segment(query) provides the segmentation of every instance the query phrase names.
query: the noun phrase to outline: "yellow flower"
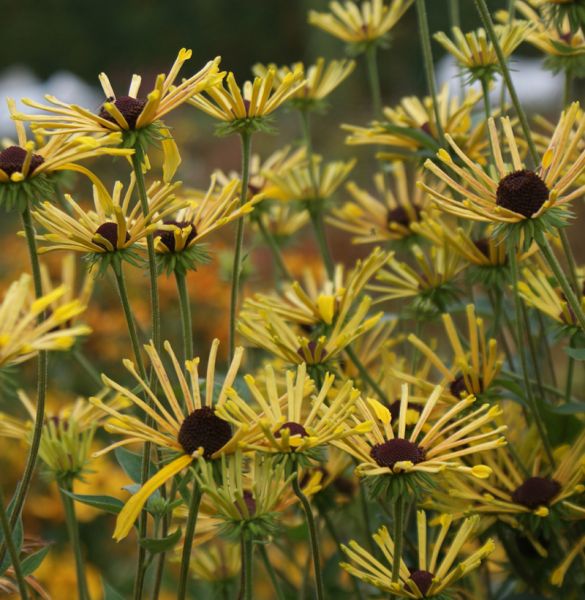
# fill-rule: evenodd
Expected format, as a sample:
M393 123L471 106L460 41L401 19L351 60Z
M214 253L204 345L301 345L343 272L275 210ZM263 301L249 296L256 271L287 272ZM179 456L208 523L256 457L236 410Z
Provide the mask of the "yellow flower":
M351 133L346 139L348 145L362 145L389 146L388 151L379 152L376 156L381 159L394 161L403 160L405 156L418 155L437 151L440 146L433 105L431 96L420 99L415 96L403 98L397 107L386 107L383 111L384 121L374 121L369 128L350 125L342 125L343 129ZM446 83L438 94L439 113L444 131L456 140L474 160L484 163L487 143L484 139L485 123L482 119L475 126L471 114L482 96L477 90L470 89L462 101L456 96L450 97L449 87Z
M339 1L329 3L330 13L322 13L311 10L309 14L309 23L350 44L368 44L385 40L389 32L398 22L415 0L393 0L386 6L382 0L363 1L360 6L354 2L348 1L342 5Z
M471 395L478 396L487 392L492 383L499 373L503 363L503 355L498 351L496 338L486 338L483 318L476 316L474 304L470 304L466 307L467 325L467 340L462 340L456 329L452 316L448 313L442 315L444 327L452 355L451 360L446 364L431 347L414 334L408 335L408 340L430 363L442 376L438 383L443 387L448 386L443 397L451 403ZM434 385L418 377L395 371L395 375L404 381L419 386L424 392L432 389Z
M130 208L135 179L133 175L126 191L123 195L123 184L118 181L114 184L112 195L106 192L105 202L95 186L93 196L94 210L85 210L69 195L64 195L72 210L72 215L48 202L44 203L33 213L33 217L47 232L38 234L36 239L45 243L39 248L40 253L58 250L63 250L96 254L113 253L130 249L157 227L153 222L173 212L182 205L175 197L174 192L178 184L162 184L156 181L148 188L149 206L149 214L144 218L139 203Z
M386 566L353 540L342 548L352 563L341 563L342 567L354 576L382 591L388 592L399 597L413 599L438 597L444 592L448 591L454 583L474 569L478 568L483 560L495 549L495 543L491 538L466 558L454 564L463 547L473 536L479 527L479 517L472 517L464 520L439 562L439 557L453 520L450 515L443 515L439 518L440 530L435 539L435 543L431 546L426 513L422 511L417 511L418 557L418 569L411 564L407 565L401 556L399 567L399 578L397 582L392 583L392 569L395 545L385 526L379 529L373 538L385 558Z
M553 585L560 587L563 583L566 574L576 557L580 555L585 548L585 535L583 535L566 556L558 567L556 568L551 576L550 580Z
M307 374L307 365L303 363L294 371L286 371L286 389L279 391L272 365L267 365L265 371L265 391L260 389L252 375L243 376L246 384L259 409L255 410L233 389L227 391L227 400L217 407L217 414L234 425L251 429L258 422L257 432L239 444L245 449L265 453L287 454L297 456L329 443L369 429L370 423L347 424L348 418L354 411L360 392L353 387L351 381L346 381L338 391L333 388L335 376L329 373L325 374L322 386L317 386Z
M306 273L304 286L296 281L289 285L281 295L271 295L257 294L252 298L245 299L244 310L257 311L268 310L291 322L306 326L315 326L322 324L330 326L338 320L345 320L351 308L360 296L363 289L368 281L386 261L387 254L376 248L364 261L358 260L355 266L349 274L345 275L343 265L337 265L333 280L327 280L319 286L310 272Z
M397 432L393 429L391 410L373 398L357 400L356 421L374 422L371 432L332 442L336 446L350 454L359 462L355 472L361 477L371 478L376 476L393 477L414 474L437 474L449 469L484 479L490 475L491 469L483 464L470 467L460 461L462 457L482 453L506 444L505 439L499 435L506 430L505 426L489 428L489 424L502 414L500 408L486 403L471 412L467 410L476 402L474 395L461 399L439 415L432 412L443 393L441 386L437 386L424 404L416 422L407 438L406 419L409 406L408 384L403 384L399 411Z
M182 48L168 74L158 74L153 89L144 97L139 95L142 77L134 74L127 95L116 96L107 75L102 72L99 77L106 99L97 114L89 110L76 105L63 102L52 96L46 95L48 106L28 99L22 100L26 105L44 111L44 114L30 115L18 114L17 118L31 122L36 131L52 134L70 134L116 132L125 136L124 144L132 148L138 142L146 149L146 142L152 139L160 139L165 157L164 172L165 182L170 180L181 161L176 145L169 131L160 120L170 112L196 94L220 82L224 74L219 72L219 57L209 62L196 74L175 85L175 81L183 64L191 58L192 51ZM141 143L139 137L141 132L147 134Z
M411 225L419 220L421 211L424 206L424 196L414 182L421 178L421 173L416 171L409 178L403 163L396 161L391 164L391 176L393 180L393 186L387 186L385 175L379 171L374 177L375 196L352 181L345 186L353 200L346 202L339 208L333 207L330 216L326 218L328 223L352 234L352 244L364 244L405 239L412 235Z
M163 345L171 361L180 393L178 399L175 389L159 355L151 344L145 346L158 382L159 393L155 394L149 384L140 377L132 360L124 360L124 365L150 400L152 407L130 389L119 384L104 375L103 380L106 385L134 405L154 422L154 426L147 425L142 418L125 414L108 406L98 397L89 400L111 417L105 427L107 431L123 436L121 440L114 443L96 454L102 454L117 447L138 442L151 442L162 449L180 454L163 467L131 497L118 516L114 538L118 541L127 536L147 499L155 490L200 457L207 459L215 459L223 454L235 451L245 436L248 427L242 426L233 431L231 425L217 415L217 405L222 403L228 390L234 382L242 358L243 348L238 348L224 378L223 385L217 397L215 391L215 364L219 342L216 338L212 344L208 360L204 400L201 396L198 369L200 358L188 359L182 369L168 341ZM161 400L166 397L166 406Z
M523 280L518 282L518 292L527 305L536 309L545 314L552 319L565 326L578 326L578 322L576 317L569 305L561 290L555 287L551 284L550 279L545 272L540 269L527 268L522 270ZM585 311L585 278L581 278L581 288L578 295L582 307Z
M253 73L258 76L265 76L269 70L276 70L275 86L279 85L289 73L301 72L305 83L291 98L292 103L297 105L300 109L318 107L328 95L342 83L355 69L356 63L352 60L333 60L326 66L325 58L319 58L314 65L307 68L301 63L296 63L289 67L285 66L280 68L272 63L266 66L259 64L254 65Z
M248 129L253 130L262 129L262 119L268 116L298 91L304 84L301 71L287 74L275 88L274 84L277 74L276 69L270 68L264 75L255 77L253 82L246 81L241 90L237 84L234 75L231 71L221 83L191 97L189 103L212 117L229 125L227 129L221 131L226 133Z
M286 170L282 169L266 171L265 174L269 184L265 191L266 197L289 202L309 202L329 199L348 176L358 160L354 159L347 161L333 161L322 165L320 157L314 155L312 167L307 162L299 163Z
M23 274L18 281L12 283L8 289L0 306L0 369L21 363L33 357L41 350L68 350L75 342L76 337L89 334L92 330L86 326L67 327L67 323L83 312L86 308L78 299L62 304L39 322L39 317L52 305L67 293L66 286L60 286L36 300L33 299L31 276Z
M65 134L51 137L47 142L41 135L36 136L36 141L28 140L26 130L16 110L16 104L12 99L8 99L9 112L14 121L17 134L18 144L6 147L0 153L0 206L4 206L7 210L17 207L22 210L29 199L33 202L40 198L54 195L53 182L49 177L63 171L76 171L88 177L101 193L105 191L99 179L93 172L77 163L87 159L105 155L116 155L127 156L132 154L132 150L113 148L109 147L121 143L121 134L113 132L98 136L71 135Z
M573 103L568 110L563 112L548 147L542 157L541 163L535 171L526 169L521 158L509 117L501 118L505 142L509 152L511 164L505 161L494 118L490 118L488 123L495 161L495 174L487 172L469 157L450 136L445 136L453 151L461 162L457 161L443 148L436 156L447 166L445 170L430 159L424 165L451 190L452 194L440 193L424 182L420 184L441 210L465 219L498 223L518 223L528 219L537 219L556 207L562 208L566 204L581 196L585 190L584 184L569 192L571 187L585 168L585 149L576 160L569 162L572 151L581 140L585 127L585 115L579 115L579 103ZM458 176L456 181L450 173Z
M449 479L449 496L466 503L466 509L476 513L493 515L504 520L508 520L531 514L541 518L547 518L554 508L563 509L558 513L566 519L577 518L582 520L585 516L585 507L577 503L577 499L585 490L583 482L585 473L585 463L583 455L585 448L585 433L582 432L572 444L563 446L557 449L554 454L558 462L556 469L542 463L541 448L540 444L534 444L529 448L531 471L525 473L507 450L500 449L494 454L482 456L482 461L493 471L493 477L486 481L476 481L472 483L458 479ZM523 437L527 440L533 439L525 432Z
M452 32L454 40L452 40L443 32L436 33L434 37L449 53L453 55L463 70L468 73L472 80L479 80L492 79L499 70L499 62L493 44L489 41L484 28L463 34L459 27L453 27ZM533 27L531 23L515 21L511 24L495 27L499 45L507 59L526 38Z

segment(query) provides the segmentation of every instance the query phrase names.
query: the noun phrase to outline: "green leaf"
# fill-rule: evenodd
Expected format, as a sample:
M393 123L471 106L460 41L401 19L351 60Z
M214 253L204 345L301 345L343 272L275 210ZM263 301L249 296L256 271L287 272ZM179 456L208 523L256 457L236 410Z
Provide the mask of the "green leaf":
M579 361L585 361L585 348L581 348L565 347L564 349L567 354L572 358Z
M17 553L20 553L24 538L22 519L20 516L14 527L12 534ZM8 551L6 551L3 561L0 564L0 577L12 563ZM13 504L15 498L13 497L6 510L8 518L12 514ZM4 532L0 527L0 547L4 542Z
M168 551L174 547L181 538L182 534L182 530L179 528L172 533L162 538L143 538L139 540L140 545L151 553L154 554Z
M103 495L89 495L75 494L62 489L63 493L77 501L112 514L118 514L124 506L123 502L115 497Z
M585 413L585 402L569 402L559 406L553 406L547 405L547 409L551 412L559 414L576 414Z
M124 600L124 597L116 590L104 580L102 578L102 583L104 595L104 600Z
M116 458L119 464L126 474L136 483L141 483L142 479L142 455L130 451L122 447L118 447L115 451ZM149 474L149 478L155 473L154 466L151 465Z
M21 567L23 576L26 577L32 574L39 567L50 550L51 546L49 545L30 555L25 559L21 563Z

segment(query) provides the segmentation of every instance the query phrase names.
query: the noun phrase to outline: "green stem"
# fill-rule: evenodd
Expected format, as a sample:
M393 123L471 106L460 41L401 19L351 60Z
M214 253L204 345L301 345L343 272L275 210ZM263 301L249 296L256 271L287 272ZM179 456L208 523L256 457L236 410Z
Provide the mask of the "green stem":
M39 450L45 413L45 404L48 370L48 355L46 351L40 351L38 355L37 370L37 391L36 414L26 465L20 482L15 493L15 497L12 510L9 519L10 528L13 530L21 514L30 486L35 468ZM27 244L33 278L35 297L40 298L43 294L40 266L36 246L35 234L30 211L30 202L23 211L22 218ZM7 547L3 543L0 547L0 564L4 558ZM44 312L37 317L40 323L45 316ZM7 540L11 536L5 536Z
M243 575L242 580L242 588L240 596L243 600L252 600L253 596L253 559L254 543L252 538L245 532L242 535L242 547L243 551L242 556L242 571Z
M235 349L236 319L242 262L243 240L244 235L245 215L238 219L237 225L232 276L232 280L230 304L229 341L229 362L231 363ZM250 164L251 142L251 133L244 130L241 134L241 152L242 164L241 168L242 174L241 179L240 200L240 206L246 201L248 194L249 168Z
M392 570L392 582L396 584L399 580L400 570L400 563L403 543L404 525L404 497L401 493L396 500L394 506L394 534L393 538L394 544L394 548Z
M28 600L28 589L23 575L19 558L19 554L14 543L12 531L5 508L4 503L5 502L2 489L0 486L0 526L3 533L5 542L12 564L15 576L22 600Z
M190 302L186 281L186 277L184 273L175 270L175 276L179 300L182 324L183 354L184 360L188 360L192 359L194 354L192 322Z
M523 109L514 86L508 66L497 36L493 22L486 4L485 0L474 0L483 25L487 33L489 39L493 46L497 56L503 78L520 122L521 127L525 138L527 142L534 166L539 164L540 160L536 146L534 142L526 114Z
M569 403L571 400L571 395L573 383L575 360L573 357L569 357L565 389L565 394L564 396L565 402ZM572 348L574 347L574 336L571 336L569 343L569 347Z
M461 25L460 14L459 0L449 0L449 18L451 27L456 27L460 28Z
M363 380L372 388L379 397L382 402L388 401L386 395L377 382L374 380L360 360L354 350L350 346L346 347L346 352L350 358L354 365L358 370Z
M315 171L315 163L312 142L310 124L310 114L308 110L304 109L299 111L300 112L301 124L303 139L305 145L309 170L309 175L313 191L313 195L314 199L319 198L319 188Z
M517 331L517 348L520 358L525 390L529 406L543 444L548 460L553 467L555 463L553 456L544 421L540 412L540 408L534 396L528 373L528 365L524 341L526 337L522 312L521 299L518 290L518 268L515 247L511 247L508 253L511 270L513 286L513 291L515 303L515 312Z
M547 330L543 315L540 310L535 311L538 321L540 334L539 337L541 344L544 349L545 356L551 379L553 386L557 387L557 380L550 346L547 337Z
M69 537L75 560L78 595L79 600L89 600L89 593L86 578L83 556L82 555L78 524L75 511L74 502L70 495L64 494L64 490L71 493L73 490L72 481L65 479L59 487L59 491L64 510Z
M577 275L577 266L565 228L558 228L557 231L558 231L566 261L569 269L569 279L575 293L580 296L582 291L580 288Z
M365 55L368 77L370 87L374 119L379 119L382 115L382 101L380 81L377 60L377 45L372 43L368 45Z
M291 282L293 278L286 265L279 246L276 240L264 223L260 214L256 220L257 224L262 236L270 249L273 257L274 262L281 274L283 278Z
M545 396L541 374L541 369L539 364L538 355L534 341L526 308L522 302L521 304L522 317L524 324L524 329L526 332L528 343L528 347L536 382L541 399L544 400Z
M483 77L480 79L482 90L486 123L492 115L491 104L490 100L489 79L488 77ZM492 140L490 136L488 136L489 138L490 156L491 154L492 161L495 161L495 155Z
M318 199L308 201L308 209L315 235L326 270L329 279L332 280L334 276L334 263L327 242L323 218L323 201Z
M277 600L285 600L285 597L283 593L277 576L275 571L270 562L266 549L265 544L260 543L262 544L258 544L260 555L267 573L271 581Z
M569 70L565 70L565 77L563 95L563 109L567 107L571 101L572 91L573 77Z
M306 496L303 493L299 484L298 473L292 480L292 485L294 493L299 499L302 505L304 511L309 532L316 588L316 596L317 600L325 600L322 577L318 534L310 503Z
M156 351L160 353L161 347L161 336L160 311L157 274L156 257L154 245L154 237L152 233L147 236L148 263L149 269L152 330L152 338ZM144 155L140 145L137 145L132 156L132 161L142 213L146 220L149 213L149 203L142 166L144 159Z
M551 247L545 235L539 235L536 239L540 249L558 282L561 287L566 299L570 306L581 328L585 331L585 317L579 301L573 290Z
M194 478L192 492L185 532L184 543L182 553L177 600L184 600L186 597L189 568L193 543L195 532L198 513L202 495L202 491Z
M425 0L416 0L416 6L419 32L423 56L424 66L428 90L432 100L434 114L435 118L438 137L441 146L446 146L445 136L443 126L441 122L436 85L429 27Z

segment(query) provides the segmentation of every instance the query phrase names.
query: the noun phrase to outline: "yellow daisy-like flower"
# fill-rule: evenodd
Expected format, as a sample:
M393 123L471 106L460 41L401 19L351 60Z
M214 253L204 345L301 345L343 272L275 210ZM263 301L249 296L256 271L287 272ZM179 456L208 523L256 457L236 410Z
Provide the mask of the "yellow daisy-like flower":
M411 178L407 175L404 162L393 162L391 169L392 186L386 185L386 176L382 173L377 173L374 177L375 196L352 181L345 186L353 200L346 202L339 208L333 207L330 215L326 219L329 224L352 234L352 244L364 244L406 239L412 235L411 225L419 220L424 204L425 196L415 184L421 177L421 172L413 172Z
M103 184L93 172L77 163L87 159L105 155L115 155L128 156L134 151L112 147L120 144L122 135L114 132L99 136L89 136L64 134L52 137L47 141L41 136L37 136L36 141L28 140L24 123L19 120L14 100L7 99L10 114L14 121L17 134L18 145L9 145L0 152L0 205L9 210L15 207L22 209L28 200L38 201L39 197L45 197L54 195L53 184L48 177L63 171L73 171L78 172L89 178L102 194L105 190Z
M176 78L184 63L192 57L192 51L182 48L168 74L158 74L153 89L144 97L139 95L142 77L134 74L127 95L117 96L106 74L101 72L99 79L106 97L106 101L97 113L73 104L63 102L52 96L46 95L47 105L27 99L22 101L28 106L44 111L42 114L32 115L17 114L17 118L31 122L35 130L51 134L72 134L116 132L125 136L125 144L134 147L139 141L137 136L142 132L152 139L160 139L165 158L164 168L164 179L169 182L181 161L178 149L168 130L160 120L170 112L190 99L193 95L218 84L225 73L219 73L219 57L209 62L196 74L175 85Z
M265 349L273 355L282 359L288 363L299 364L305 362L311 365L318 365L332 360L356 339L374 327L383 316L382 312L366 319L372 301L368 296L364 296L354 311L345 313L341 319L339 314L333 326L322 333L318 330L311 335L304 333L302 329L290 323L274 311L266 309L245 309L240 313L237 326L238 331L254 345Z
M462 166L443 148L436 156L447 166L445 170L431 160L425 161L425 166L451 190L453 195L442 193L425 183L420 184L441 210L465 219L488 222L513 224L529 219L537 219L556 207L561 207L584 194L585 184L569 191L585 168L585 149L574 162L569 160L573 149L580 142L585 131L585 115L579 113L579 103L573 103L569 109L563 112L548 147L542 157L541 163L535 171L526 168L521 158L509 117L500 118L510 162L504 160L502 148L494 119L490 118L488 124L495 162L495 173L487 173L481 165L471 159L448 134L446 138L455 154L461 160ZM452 177L451 172L458 176L457 181Z
M451 349L452 359L446 364L429 345L413 334L408 335L408 340L429 362L442 376L439 385L446 389L443 398L451 403L471 395L480 396L488 391L492 383L499 373L503 363L503 355L498 351L496 339L486 337L484 322L483 318L476 316L474 304L470 304L466 306L467 326L467 340L462 340L456 329L452 316L448 313L442 315L445 332ZM434 385L406 373L394 371L397 376L404 381L418 386L424 391L430 391Z
M231 71L221 83L191 97L189 103L214 118L230 126L224 132L262 129L262 118L267 117L298 91L304 84L302 71L287 74L275 88L274 83L278 75L275 68L270 68L264 75L255 77L253 82L247 80L243 85L241 90L237 84L234 75Z
M350 125L342 125L343 129L351 133L346 139L348 145L364 145L389 146L389 150L377 153L378 158L392 161L403 160L405 156L418 155L437 151L440 147L438 131L431 96L420 99L415 96L403 98L397 107L386 107L383 111L384 121L374 121L369 128ZM482 97L481 91L470 89L462 101L456 96L450 96L449 88L446 83L438 94L438 108L443 129L449 135L475 160L483 163L487 142L484 138L485 122L481 121L474 125L472 118L472 112Z
M415 308L419 308L424 311L437 309L446 310L445 304L452 300L456 291L453 287L452 283L458 274L465 268L466 264L464 260L448 246L433 246L428 249L424 250L418 245L412 245L409 250L415 262L416 267L397 259L395 253L391 253L385 268L380 270L376 277L377 283L368 285L368 289L382 293L376 302L404 298L415 298Z
M454 564L464 545L471 541L479 526L479 517L475 516L464 520L447 549L443 550L443 558L439 559L453 520L450 515L442 515L439 519L440 529L432 546L427 525L427 517L425 511L417 511L418 557L418 568L407 564L400 558L398 582L392 582L392 569L394 557L395 545L386 527L380 528L373 538L385 559L386 565L379 561L355 541L350 541L349 546L341 546L352 563L341 563L342 567L354 576L378 589L399 597L412 599L433 598L449 590L454 583L474 569L478 568L483 560L495 549L495 543L491 538L470 555Z
M33 357L41 350L69 350L74 343L77 337L90 334L91 330L88 326L68 326L69 322L85 310L86 306L76 299L60 305L39 322L39 316L66 294L67 290L65 286L61 286L35 300L33 298L31 276L24 274L10 285L0 306L0 369L22 363Z
M398 22L415 0L391 0L389 4L384 4L383 0L372 0L363 2L359 5L354 2L346 1L343 5L339 2L333 2L329 3L330 13L322 13L311 10L309 14L309 23L342 40L350 44L367 45L376 42L384 41L390 31Z
M57 480L83 479L91 458L91 449L95 432L105 421L106 415L83 398L78 398L75 402L67 404L54 413L48 412L45 416L39 451L39 456ZM0 413L0 437L7 437L22 440L29 445L37 413L36 408L24 391L19 390L18 395L20 401L28 414L28 420ZM115 409L126 407L127 403L122 397L115 397L104 402Z
M344 181L357 163L356 158L348 161L332 161L322 165L320 157L313 157L313 165L306 162L298 164L287 170L274 170L265 172L269 184L265 190L265 196L278 200L292 202L303 202L322 201L331 197Z
M563 446L557 449L554 454L558 461L557 467L553 469L542 465L540 444L536 444L531 458L532 470L525 475L506 450L501 448L495 453L483 456L482 461L493 471L493 477L488 481L476 481L472 483L459 479L449 479L449 495L466 503L466 509L472 512L497 516L504 520L508 520L531 514L541 518L547 518L553 509L558 508L565 518L585 519L585 506L577 503L578 497L584 492L585 464L583 452L585 448L585 433L582 432L572 444Z
M244 310L257 311L267 310L273 312L288 321L304 326L315 326L321 324L331 326L338 320L345 320L369 279L377 272L387 259L387 254L377 247L365 260L358 260L355 266L349 274L345 275L343 265L337 265L333 280L328 279L319 287L312 274L307 273L305 279L304 286L295 281L283 291L282 295L271 295L257 294L252 298L245 299Z
M272 203L268 206L264 203L256 216L263 226L280 242L284 243L292 239L298 231L302 229L309 221L310 217L309 213L305 210L300 209L293 204L279 203Z
M332 443L357 459L356 473L361 477L392 477L413 474L437 474L449 469L484 479L491 475L491 469L482 463L471 467L461 462L461 458L485 452L506 444L506 439L499 435L506 430L505 426L489 427L502 412L499 407L484 404L472 411L467 410L477 401L473 395L460 400L439 415L432 412L443 393L441 386L437 386L424 404L416 422L407 438L406 417L409 406L408 385L403 383L400 404L397 430L393 429L391 410L373 398L357 400L356 420L375 423L370 432L358 436L354 435Z
M284 389L278 385L272 365L267 365L265 371L265 389L261 391L252 375L243 376L246 384L259 410L254 410L234 389L227 391L227 400L218 407L217 415L235 425L239 424L250 430L258 423L256 433L240 443L242 448L263 453L287 454L294 457L348 436L368 430L372 424L364 422L349 424L347 419L354 411L360 392L354 388L351 381L346 381L337 391L333 386L336 376L326 373L322 385L316 387L314 382L307 374L307 365L303 363L294 371L287 371Z
M206 494L207 500L214 507L214 516L219 519L220 531L228 535L253 535L255 539L266 537L273 533L277 526L276 515L279 510L279 506L289 492L289 485L295 474L287 475L285 462L277 463L266 455L256 454L245 462L242 451L238 450L233 455L221 457L221 469L218 473L212 464L206 461L201 461L195 478L202 492Z
M48 202L43 203L33 214L33 218L45 229L46 233L37 234L37 239L45 243L39 248L40 253L58 250L63 250L96 254L112 253L129 249L157 227L153 222L172 213L181 206L181 201L175 198L174 192L178 184L162 184L156 181L148 188L149 212L146 219L143 215L139 204L130 207L135 181L133 176L129 185L123 195L123 183L116 181L112 194L106 193L105 202L94 186L94 210L85 210L69 195L64 195L72 210L72 215Z
M533 307L564 326L578 327L580 324L561 290L552 285L550 279L544 271L526 268L522 270L523 280L518 282L518 292L527 305ZM585 277L580 280L581 287L579 295L581 307L585 312Z
M483 28L463 34L459 27L452 27L453 41L443 32L437 32L433 37L451 54L455 57L461 69L468 73L472 80L479 80L492 79L499 70L499 62L494 47ZM531 23L515 21L511 24L495 27L499 45L505 57L511 56L514 51L526 38L533 27Z
M305 81L304 86L298 89L291 98L292 103L303 109L321 106L324 99L344 81L355 69L356 63L352 60L331 60L328 65L322 57L317 59L316 63L306 68L303 63L296 63L289 67L279 67L272 63L266 66L259 64L254 65L253 73L258 76L265 76L269 70L276 70L276 77L274 85L278 86L288 74L301 72Z
M138 442L150 442L163 449L180 454L161 469L132 496L118 516L114 538L118 541L127 536L149 496L167 481L200 457L213 459L236 450L247 432L247 426L238 424L233 432L230 423L218 416L218 407L224 400L236 377L244 349L238 348L226 374L219 394L215 394L215 366L219 340L215 339L212 344L209 356L205 384L205 396L202 400L198 372L199 358L185 361L184 368L180 365L168 341L163 345L171 361L178 388L174 387L170 377L153 345L144 345L157 378L159 393L155 394L149 384L140 377L133 362L127 359L122 362L152 403L152 407L130 389L119 384L104 375L102 378L106 386L124 398L153 420L154 426L146 425L143 419L123 413L107 405L100 398L90 398L91 402L112 417L105 425L107 431L124 437L96 454L100 455L117 447ZM181 390L178 398L175 389Z

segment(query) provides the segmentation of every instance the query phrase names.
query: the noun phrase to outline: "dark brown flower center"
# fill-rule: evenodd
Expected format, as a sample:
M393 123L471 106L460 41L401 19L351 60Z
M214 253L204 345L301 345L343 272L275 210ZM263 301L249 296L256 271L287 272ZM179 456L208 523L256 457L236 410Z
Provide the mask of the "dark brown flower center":
M356 488L355 482L347 477L337 477L332 484L335 489L340 495L350 498L354 495Z
M410 213L402 206L397 207L388 211L387 218L387 222L389 227L393 224L397 224L408 228L413 221L419 221L420 211L417 207L413 207L414 215L414 219L412 218Z
M119 234L118 225L116 222L105 222L97 228L95 234L98 235L98 234L107 240L111 243L115 250L118 246L119 239L118 238ZM104 244L97 240L93 240L95 244L103 248L104 250L109 251L109 248ZM131 239L127 231L125 237L125 242L127 242Z
M192 412L182 423L178 436L178 441L183 448L186 454L191 455L200 448L203 448L203 457L208 459L215 453L228 443L232 436L232 432L230 424L216 415L214 409L206 406Z
M322 362L328 354L324 348L320 348L320 353L318 357L316 355L318 343L317 341L312 340L308 342L308 343L306 348L302 346L297 351L297 353L304 361L312 363L318 362Z
M526 480L513 492L512 497L513 502L517 503L530 509L534 509L540 506L547 506L550 502L559 492L561 488L561 484L553 479L538 477L531 477Z
M27 152L22 148L18 146L11 146L0 152L0 169L10 176L14 173L22 171ZM32 154L28 174L32 174L38 166L39 166L44 162L44 158L40 155L36 154Z
M423 570L413 570L410 574L410 579L413 580L422 595L425 596L429 589L432 583L434 576L431 572Z
M165 245L170 252L174 252L176 247L175 240L174 229L160 229L155 232L154 236L160 238L161 243ZM193 224L185 221L180 221L169 220L164 222L165 225L172 225L180 229L182 229L191 226L191 230L188 235L185 241L185 248L197 235L196 229Z
M113 103L125 119L130 129L136 129L136 122L143 109L146 104L146 99L137 98L133 98L129 96L120 96L114 100L110 98L108 101ZM98 114L102 118L113 123L117 123L113 116L102 106Z
M376 462L380 466L391 468L398 462L407 461L417 464L425 460L425 453L424 449L414 443L402 438L394 438L383 443L373 446L369 454Z
M475 246L484 256L488 258L490 257L489 245L489 241L486 237L481 239L473 242Z
M527 218L536 213L549 198L549 190L543 180L534 172L529 170L523 169L512 173L504 177L499 183L496 193L496 201L497 205L522 215Z
M464 394L465 395L474 394L473 390L468 389L463 375L459 375L456 379L451 382L450 387L450 393L458 399L462 398ZM479 382L480 390L484 391L483 390L483 382L481 378L479 378Z
M393 424L398 422L400 412L400 408L401 400L397 399L388 406L391 416L391 421ZM414 410L421 414L421 407L418 405L409 404L407 408L409 410Z
M279 438L283 435L281 432L285 429L289 429L289 436L298 435L305 438L308 434L304 426L298 423L292 421L290 422L285 422L274 434L275 438Z

